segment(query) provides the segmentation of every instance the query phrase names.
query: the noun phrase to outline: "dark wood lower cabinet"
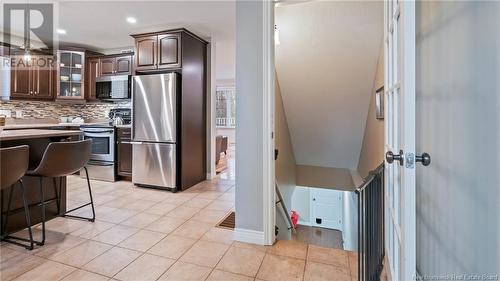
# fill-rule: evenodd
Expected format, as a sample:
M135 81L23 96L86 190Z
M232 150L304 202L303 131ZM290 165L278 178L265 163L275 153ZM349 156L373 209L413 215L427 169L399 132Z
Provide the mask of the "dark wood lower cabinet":
M133 144L120 142L118 145L118 175L121 176L131 176L132 174L132 145Z
M125 177L132 177L132 144L130 144L130 128L118 128L117 133L118 138L117 145L117 175Z

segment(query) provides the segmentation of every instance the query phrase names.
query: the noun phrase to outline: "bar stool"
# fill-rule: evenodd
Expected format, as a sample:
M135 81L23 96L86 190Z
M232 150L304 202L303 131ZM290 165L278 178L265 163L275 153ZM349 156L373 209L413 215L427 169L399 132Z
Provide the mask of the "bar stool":
M1 170L0 185L0 189L2 192L6 189L10 187L10 189L5 217L5 221L3 225L3 232L0 240L25 247L27 249L32 250L35 243L41 244L33 240L33 235L31 227L31 217L28 203L27 203L25 187L23 183L22 178L25 174L28 168L29 158L29 147L25 145L0 149L0 164ZM28 228L29 236L29 240L23 238L11 236L7 232L8 219L11 212L11 204L14 188L16 183L20 183L26 221ZM23 244L14 240L18 240L31 243L28 245Z
M83 168L85 170L90 200L90 202L65 212L60 216L80 219L84 219L93 222L95 221L95 212L88 171L85 165L89 161L91 153L91 146L92 140L88 139L80 141L56 142L50 143L47 147L40 163L34 170L27 171L27 175L39 177L40 181L40 189L41 199L40 203L42 211L42 244L45 240L45 217L46 213L45 206L55 199L45 200L42 183L43 177L49 177L53 179L55 189L56 189L56 178L59 177L59 191L55 190L58 214L60 211L62 184L62 177L71 175L79 171ZM68 215L66 214L82 208L90 204L92 211L92 217L90 218L80 216Z

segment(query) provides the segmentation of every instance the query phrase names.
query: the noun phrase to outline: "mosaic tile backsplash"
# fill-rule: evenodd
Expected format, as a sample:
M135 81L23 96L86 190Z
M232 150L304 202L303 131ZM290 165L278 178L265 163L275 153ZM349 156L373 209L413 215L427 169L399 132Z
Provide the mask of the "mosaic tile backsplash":
M80 117L86 120L107 118L109 110L113 108L131 107L130 101L126 101L109 103L98 102L94 103L76 104L39 101L22 101L12 100L10 101L0 101L0 110L9 110L12 112L12 116L15 116L15 111L22 110L24 119L55 119L59 120L60 117Z

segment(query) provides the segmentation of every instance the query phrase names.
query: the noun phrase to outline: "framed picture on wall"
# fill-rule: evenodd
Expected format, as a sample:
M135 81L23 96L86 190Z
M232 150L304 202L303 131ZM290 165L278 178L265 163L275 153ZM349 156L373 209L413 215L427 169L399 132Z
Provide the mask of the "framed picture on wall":
M384 86L381 86L375 93L375 107L376 118L380 120L383 120L384 118Z

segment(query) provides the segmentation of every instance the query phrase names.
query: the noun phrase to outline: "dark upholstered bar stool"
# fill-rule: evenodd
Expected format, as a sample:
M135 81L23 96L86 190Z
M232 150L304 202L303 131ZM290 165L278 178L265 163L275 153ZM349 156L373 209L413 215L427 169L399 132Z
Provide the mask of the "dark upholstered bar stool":
M47 147L40 163L34 170L28 170L26 175L40 177L40 186L41 200L40 204L42 209L42 244L45 240L45 205L54 200L57 202L58 213L60 213L62 182L62 177L71 175L79 171L83 168L85 170L90 200L90 202L65 212L62 216L88 220L92 222L95 221L95 213L89 177L86 165L90 158L92 140L89 139L80 141L58 142L50 143ZM53 179L54 183L54 188L56 188L56 178L60 177L59 186L59 192L56 191L56 199L45 200L42 185L43 177L49 177ZM70 215L66 214L89 205L92 207L92 218Z
M26 191L22 179L28 169L29 157L29 147L25 145L13 147L0 149L0 166L1 170L0 183L0 188L2 192L6 189L10 187L10 189L4 223L2 227L3 231L1 238L1 240L18 245L22 246L32 251L34 243L40 244L33 240L33 236L31 226L31 219L30 212L26 196ZM12 197L15 186L16 183L20 183L22 193L22 197L27 226L28 226L29 240L23 238L11 236L7 233L8 219L9 219ZM29 242L29 245L23 244L16 241L16 240L20 241Z

